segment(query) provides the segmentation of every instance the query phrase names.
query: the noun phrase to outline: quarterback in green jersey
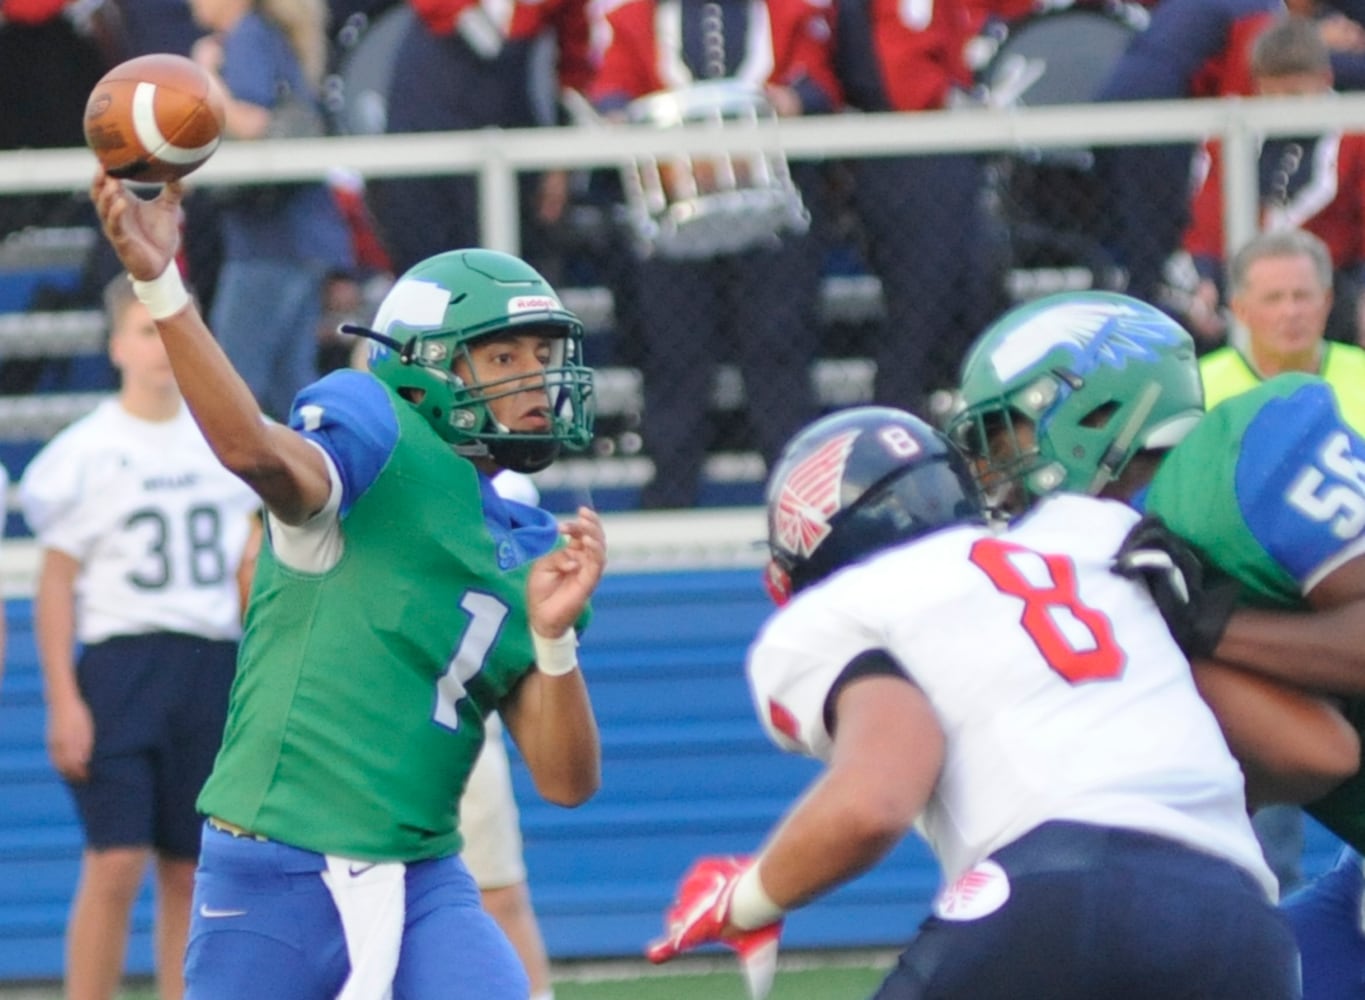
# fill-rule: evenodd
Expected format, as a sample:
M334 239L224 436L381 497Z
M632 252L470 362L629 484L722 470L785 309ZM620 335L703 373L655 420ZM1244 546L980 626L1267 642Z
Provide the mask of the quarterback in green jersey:
M591 437L592 374L581 362L582 325L535 270L515 256L484 250L451 251L421 262L395 281L371 328L351 329L372 339L369 372L337 371L299 392L287 426L268 422L186 294L177 270L179 185L143 202L100 171L91 192L106 233L155 319L187 403L220 461L255 489L268 510L268 537L255 576L222 747L197 805L205 817L185 975L189 1000L472 997L525 1000L529 986L512 946L480 907L478 889L460 858L457 805L484 738L484 719L498 710L545 799L572 807L592 796L600 781L600 741L576 653L576 634L605 565L605 541L600 519L586 508L561 525L545 510L501 498L491 480L503 468L532 473L553 461L562 447L582 448Z
M1159 310L1126 295L1088 292L1051 296L1014 309L981 335L964 363L961 389L966 406L953 422L953 436L977 458L980 480L1004 508L1019 512L1036 498L1061 489L1117 497L1155 516L1193 548L1212 575L1235 580L1246 607L1226 618L1226 629L1175 631L1195 663L1196 678L1243 765L1252 795L1264 801L1305 801L1309 812L1354 847L1365 846L1365 775L1359 771L1360 731L1365 729L1365 702L1348 701L1344 708L1311 692L1365 693L1365 645L1359 639L1365 595L1365 442L1342 421L1327 383L1307 375L1280 375L1206 413L1190 335ZM1305 986L1328 979L1343 947L1332 944L1333 959L1324 959L1318 902L1301 909L1297 898L1289 908L1304 952ZM1360 942L1357 887L1352 945L1365 967L1365 942ZM1351 851L1345 867L1360 883L1360 858Z

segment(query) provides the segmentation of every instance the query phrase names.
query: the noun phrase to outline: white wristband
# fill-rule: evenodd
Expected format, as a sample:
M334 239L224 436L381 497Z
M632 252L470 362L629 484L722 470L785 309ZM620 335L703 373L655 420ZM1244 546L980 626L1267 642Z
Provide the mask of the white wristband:
M753 862L739 877L732 892L728 919L730 924L742 930L753 930L771 925L781 919L786 911L769 897L760 880L757 861Z
M531 631L536 665L540 672L552 676L562 676L574 670L578 665L576 631L570 627L564 634L556 638L548 638L539 634L533 627Z
M131 279L134 292L139 301L147 308L153 320L167 319L184 309L192 301L185 286L176 263L173 259L158 277L149 281L142 281Z

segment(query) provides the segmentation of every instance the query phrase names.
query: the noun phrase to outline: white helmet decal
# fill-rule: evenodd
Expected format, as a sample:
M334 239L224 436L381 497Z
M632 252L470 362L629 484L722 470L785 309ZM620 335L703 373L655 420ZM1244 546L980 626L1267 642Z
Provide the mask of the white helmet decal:
M1090 299L1082 299L1054 304L1024 317L998 341L988 360L999 380L1007 382L1031 368L1056 347L1070 347L1075 355L1074 371L1081 376L1104 363L1121 367L1127 357L1139 357L1154 360L1160 355L1158 348L1178 344L1178 330L1173 322L1155 310L1141 311L1121 302Z
M774 507L774 534L779 545L786 551L802 557L809 557L830 532L829 519L840 509L839 494L845 467L854 442L861 432L856 429L834 437L790 470L783 482Z
M375 328L382 333L388 333L392 324L399 323L413 330L437 329L443 325L451 300L451 291L437 283L429 280L406 278L398 281L390 290L381 304L375 322Z

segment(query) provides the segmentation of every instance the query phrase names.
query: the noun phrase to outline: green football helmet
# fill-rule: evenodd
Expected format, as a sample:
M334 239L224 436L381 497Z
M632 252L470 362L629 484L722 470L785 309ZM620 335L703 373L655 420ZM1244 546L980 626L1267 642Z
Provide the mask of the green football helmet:
M1192 337L1168 315L1140 300L1117 293L1090 291L1054 294L1019 306L1001 317L978 337L963 363L961 387L964 408L950 423L950 436L975 459L975 471L988 497L1011 510L1058 490L1099 494L1139 451L1165 449L1177 444L1203 417L1203 391Z
M441 253L417 264L400 277L380 304L373 331L355 327L343 328L370 338L369 367L373 374L408 400L458 453L471 457L491 456L502 467L531 473L547 467L564 447L583 450L591 441L593 416L593 373L582 362L583 328L579 319L562 305L553 289L535 269L517 257L491 250L471 249ZM488 404L494 399L528 390L524 377L467 383L452 370L461 356L473 372L469 349L486 337L524 332L553 336L554 355L544 370L544 385L550 401L547 429L537 432L513 431L496 420Z

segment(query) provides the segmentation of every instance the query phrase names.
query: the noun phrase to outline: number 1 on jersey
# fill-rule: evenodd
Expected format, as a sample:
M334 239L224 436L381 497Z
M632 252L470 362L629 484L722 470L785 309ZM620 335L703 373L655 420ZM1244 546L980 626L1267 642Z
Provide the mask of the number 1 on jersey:
M470 617L470 621L444 673L437 683L436 703L433 715L434 722L453 730L459 727L457 704L466 694L466 682L482 670L488 655L496 641L508 612L506 605L493 595L470 591L461 599L460 606Z
M1013 543L987 538L975 542L968 557L1002 593L1019 598L1025 605L1019 621L1049 666L1071 684L1116 678L1122 673L1126 658L1116 641L1110 621L1102 612L1081 603L1078 595L1074 563L1067 557L1039 553Z

